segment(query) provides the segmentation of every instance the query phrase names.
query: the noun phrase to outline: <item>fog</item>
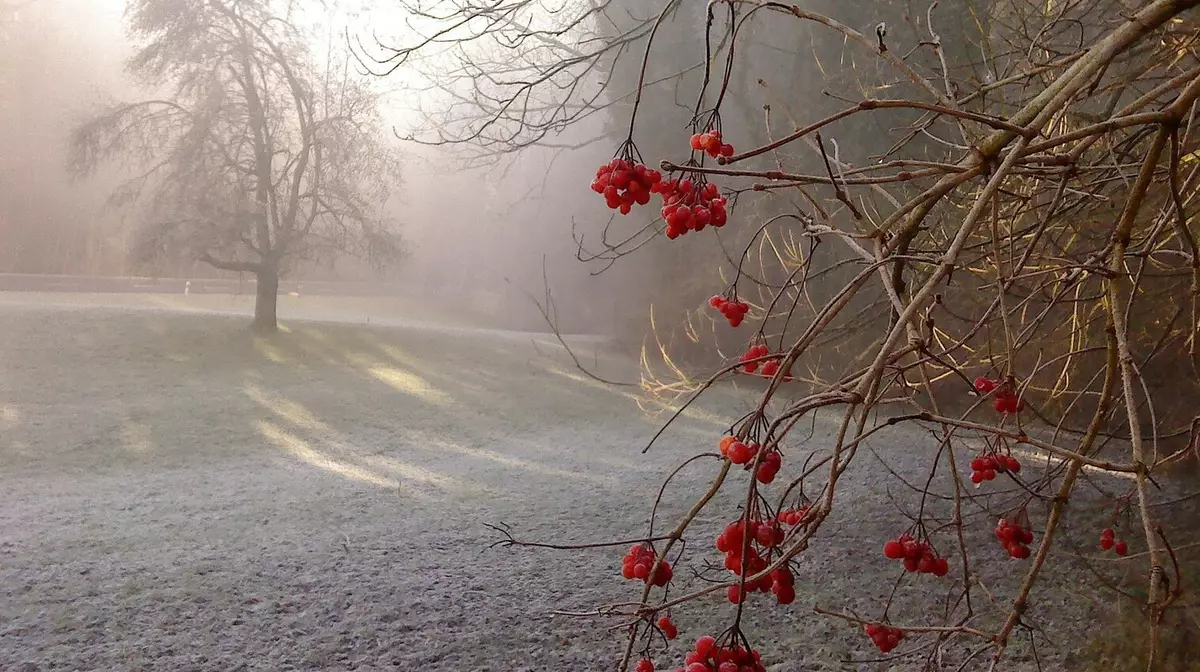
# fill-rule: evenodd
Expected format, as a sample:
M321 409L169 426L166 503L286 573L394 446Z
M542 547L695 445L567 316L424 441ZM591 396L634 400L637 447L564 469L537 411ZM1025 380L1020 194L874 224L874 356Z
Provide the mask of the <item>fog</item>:
M459 148L422 145L391 138L402 154L402 177L389 198L388 207L395 210L408 255L381 275L351 257L291 270L292 279L325 279L376 283L379 293L419 293L529 329L544 321L528 295L544 299L548 279L563 330L610 332L617 330L617 304L644 299L631 294L643 283L628 265L618 280L614 274L592 275L599 267L577 262L575 231L601 226L610 214L585 197L595 166L612 155L604 143L575 152L535 149L482 164L465 158ZM3 0L4 21L0 30L0 148L0 273L186 277L230 275L185 258L148 266L134 256L140 214L136 207L107 203L112 188L131 174L128 166L108 165L86 179L71 179L67 143L72 129L107 102L149 97L155 93L129 76L123 66L133 51L120 0ZM431 98L417 102L402 73L375 81L383 96L382 114L398 135L426 130L416 108L437 103ZM330 36L357 32L365 15L378 22L382 12L377 8L348 20L337 17L323 27ZM598 122L573 127L560 141L597 135ZM331 17L313 3L313 24ZM329 46L344 50L345 43L334 37Z
M542 312L552 296L555 326L567 331L623 335L629 343L640 343L654 304L660 327L678 324L723 283L720 262L746 233L700 238L683 250L656 239L649 214L615 215L587 188L598 165L611 159L624 137L641 63L642 39L626 49L587 59L579 68L555 70L580 52L568 38L583 44L653 18L644 5L633 1L608 12L629 26L590 19L558 39L545 38L526 49L508 33L491 39L444 40L396 62L364 71L363 63L395 53L383 48L422 45L423 36L439 34L446 22L414 14L423 5L396 1L278 2L307 37L314 63L339 70L379 95L380 141L397 152L398 176L380 182L388 194L379 206L394 222L403 253L383 271L364 261L363 246L341 242L283 269L284 280L337 280L367 283L382 295L416 294L519 328L547 328ZM5 123L0 129L0 273L167 277L235 277L200 260L190 241L161 240L154 230L164 204L109 196L146 166L147 159L101 162L84 180L72 175L68 139L74 129L112 103L160 96L162 81L137 81L124 66L141 45L130 31L122 0L4 0L0 97ZM761 109L771 103L783 109L774 125L781 127L838 108L839 100L818 95L831 84L810 66L814 56L846 57L840 41L806 30L795 33L756 23L756 34L737 61L731 99L723 111L724 127L744 144L765 140ZM659 55L652 59L634 141L648 165L679 156L703 62L694 37L703 24L703 6L682 6L658 34ZM863 124L851 120L842 125L841 156L861 159L863 131L888 122L884 113ZM812 2L868 32L885 13L860 17L839 3ZM903 87L870 67L840 80L838 85ZM556 13L531 12L521 20L567 21ZM769 217L774 206L756 204L749 217ZM755 81L786 82L786 90L770 91ZM513 83L536 81L527 93ZM792 159L814 165L814 155ZM220 220L210 204L204 215ZM481 123L501 109L494 123ZM588 4L567 6L582 13Z

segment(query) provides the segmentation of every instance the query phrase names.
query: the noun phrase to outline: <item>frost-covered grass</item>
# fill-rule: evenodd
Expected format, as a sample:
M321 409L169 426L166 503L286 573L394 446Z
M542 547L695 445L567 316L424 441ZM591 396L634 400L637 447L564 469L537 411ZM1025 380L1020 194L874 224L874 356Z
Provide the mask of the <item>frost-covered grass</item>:
M753 403L749 392L723 388L679 423L647 456L638 452L662 421L641 415L629 391L605 387L582 376L549 337L471 329L466 322L405 308L388 328L352 315L348 304L287 304L287 331L270 340L251 337L243 315L247 306L211 298L8 295L0 300L0 670L608 670L620 653L619 634L604 632L608 623L550 614L636 598L636 588L618 577L623 548L580 552L486 548L498 538L483 523L508 523L519 537L573 543L639 535L662 477L687 456L711 449L730 421ZM796 604L771 608L762 597L744 624L775 670L884 669L888 664L845 662L872 658L865 636L843 623L813 616L811 606L858 609L866 617L890 591L895 569L874 550L903 523L892 502L915 500L866 459L846 474L846 507L800 563ZM1046 579L1049 589L1031 611L1031 620L1052 630L1055 641L1085 627L1086 596L1070 586L1082 576L1064 569ZM928 436L896 428L870 445L900 473L920 474L935 447ZM721 596L675 613L684 640L722 628L731 610ZM668 489L663 514L679 515L712 475L714 463L700 462L685 470ZM694 544L707 545L737 507L731 491L699 520ZM945 593L950 583L923 583L900 593L930 610L897 606L896 619L912 622L935 610L930 585ZM599 346L580 338L580 349L609 376L636 380L636 363L592 352ZM997 547L993 566L979 569L1001 601L1014 572ZM831 429L823 419L789 461L820 445ZM1026 648L1017 647L1016 669L1029 666ZM1038 652L1054 657L1056 649L1042 640ZM990 522L980 519L980 539L986 541Z

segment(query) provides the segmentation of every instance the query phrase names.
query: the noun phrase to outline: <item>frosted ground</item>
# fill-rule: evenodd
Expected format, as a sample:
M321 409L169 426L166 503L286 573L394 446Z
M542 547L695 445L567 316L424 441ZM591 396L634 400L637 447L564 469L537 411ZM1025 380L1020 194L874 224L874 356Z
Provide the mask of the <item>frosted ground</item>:
M507 522L520 537L574 543L639 535L662 476L686 457L711 448L724 427L751 404L749 392L723 387L644 456L639 451L661 422L641 414L628 391L606 388L580 375L548 336L483 330L463 319L403 305L367 316L365 303L284 298L285 333L270 341L247 333L245 298L2 294L0 293L0 670L609 670L620 649L606 622L550 614L634 598L634 587L618 578L622 549L577 552L487 548L498 537L483 524ZM811 615L811 606L854 609L873 617L892 586L896 570L874 549L904 523L893 502L912 502L870 458L848 474L843 524L829 527L800 565L794 606L753 609L744 625L776 671L898 669L898 663L879 661L855 627ZM1091 604L1072 584L1088 574L1063 558L1031 612L1031 621L1054 637L1035 637L1043 664L1066 660L1056 643L1084 630ZM899 473L917 474L932 453L928 435L895 428L870 444ZM682 642L718 629L730 610L718 600L676 613ZM901 623L923 618L915 603L934 610L947 585L926 582L900 594L892 614ZM684 471L667 492L665 513L680 513L714 468L703 461ZM574 342L607 375L636 380L635 362L602 353L594 338ZM1000 600L1010 593L1014 570L998 549L979 574ZM732 493L700 521L706 546L735 507ZM812 440L789 455L785 471L830 434L824 419L814 424ZM1033 668L1031 649L1022 642L1008 670ZM978 517L978 536L985 541L991 522ZM997 613L985 602L975 607L985 620ZM1088 546L1091 528L1075 540Z

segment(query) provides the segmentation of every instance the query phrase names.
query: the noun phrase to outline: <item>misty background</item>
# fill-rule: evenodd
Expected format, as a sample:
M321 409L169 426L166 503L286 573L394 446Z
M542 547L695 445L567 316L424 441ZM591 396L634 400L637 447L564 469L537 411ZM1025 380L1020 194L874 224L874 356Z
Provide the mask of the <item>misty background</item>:
M529 295L544 302L547 285L554 298L555 326L564 331L618 335L627 345L638 345L649 326L663 333L682 323L728 280L720 264L744 244L749 226L671 246L639 234L653 219L646 211L616 218L587 187L598 165L608 160L625 136L645 42L634 38L626 47L606 54L565 87L561 77L534 90L536 100L573 105L583 113L499 125L513 142L470 136L481 115L461 102L484 87L455 73L456 56L471 55L472 43L425 50L372 84L383 96L382 112L402 155L402 177L386 205L399 222L407 256L382 273L348 256L290 268L286 279L369 282L382 294L419 293L455 308L486 316L503 326L532 329L548 326ZM137 257L139 209L106 203L114 187L130 174L108 165L87 180L71 180L66 143L72 130L109 101L142 99L149 93L124 71L134 47L126 33L121 0L5 0L0 6L0 111L0 273L193 278L236 276L188 257L148 262ZM834 89L843 96L906 86L874 64L858 69L842 43L809 28L749 21L744 29L756 32L738 55L723 124L727 137L742 146L766 140L766 122L779 130L840 108L845 103L822 93ZM683 156L694 93L702 77L704 3L683 3L661 28L635 133L637 145L648 164ZM326 34L326 44L308 45L316 52L360 46L359 56L387 55L378 46L405 46L437 24L412 18L402 2L328 3L295 3L310 34ZM869 34L879 19L891 18L902 26L907 3L811 3L813 10L826 11ZM875 125L905 118L900 112L841 123L838 149L843 159L864 160L872 148L864 140ZM626 17L629 25L597 25L592 30L617 36L646 23L658 11L633 0L621 0L610 5L605 17ZM792 206L757 198L742 219L757 222ZM784 157L815 168L816 154ZM944 32L957 25L953 8L943 18Z
M596 164L608 158L608 148L571 153L532 150L499 163L469 169L455 152L391 138L403 151L402 183L395 188L389 207L396 210L408 256L382 274L348 257L293 269L288 279L337 280L376 283L381 294L420 292L461 309L486 314L507 326L544 327L544 320L525 294L544 295L543 258L553 286L562 329L614 333L617 312L645 302L639 280L626 268L622 278L591 276L594 269L577 262L571 221L596 223L607 214L586 189ZM71 180L67 145L71 131L104 103L147 96L123 70L132 49L125 32L122 0L5 0L0 6L0 195L0 273L193 278L237 276L189 258L146 264L135 257L138 210L107 203L113 188L128 175L116 167L105 167L88 180ZM419 103L400 77L375 80L385 96L382 113L399 134L420 127ZM336 16L326 26L335 49L345 49L346 30L355 33L366 18ZM331 17L318 11L315 21Z

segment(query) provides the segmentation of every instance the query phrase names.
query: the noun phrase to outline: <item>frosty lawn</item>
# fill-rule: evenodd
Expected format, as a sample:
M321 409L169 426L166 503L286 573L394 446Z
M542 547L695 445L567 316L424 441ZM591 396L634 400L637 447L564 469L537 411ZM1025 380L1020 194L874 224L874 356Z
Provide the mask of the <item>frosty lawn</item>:
M608 670L620 654L620 638L603 630L610 622L550 614L554 610L581 611L637 596L619 574L623 548L581 552L486 548L498 538L483 523L508 523L520 538L580 542L636 537L663 475L695 452L714 450L717 437L753 398L729 387L690 414L645 457L639 451L662 421L641 415L628 392L605 387L580 375L550 337L477 330L443 323L390 327L299 321L304 302L280 304L289 331L267 341L250 336L245 317L220 315L214 298L6 295L0 305L0 670L290 670L297 669L514 670ZM823 539L803 561L791 613L769 629L751 619L748 628L771 642L773 670L855 669L844 659L869 657L861 632L811 614L813 604L839 609L865 606L888 592L894 567L882 557L849 556L842 550L891 533L897 516L891 499L864 467L852 494L870 516L838 529L853 537ZM921 435L895 432L871 444L898 469L921 470ZM701 460L668 487L664 515L677 515L713 470ZM718 626L719 598L703 613L693 608L675 614L684 643ZM1042 595L1063 602L1033 608L1038 617L1064 618L1064 605L1082 609L1067 590L1051 588ZM601 356L598 364L615 378L636 379L635 363ZM715 538L731 500L702 520ZM351 320L326 306L309 317ZM818 421L812 442L819 443L830 429ZM1048 577L1065 588L1071 577ZM1006 578L986 577L1001 590ZM580 343L590 360L596 346Z

